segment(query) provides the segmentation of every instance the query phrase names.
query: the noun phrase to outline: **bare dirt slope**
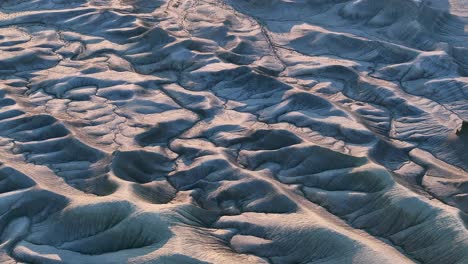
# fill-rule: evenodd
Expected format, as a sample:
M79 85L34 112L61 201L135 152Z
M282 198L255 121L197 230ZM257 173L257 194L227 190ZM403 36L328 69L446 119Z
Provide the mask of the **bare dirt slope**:
M468 264L468 2L462 0L86 0L0 0L0 263L276 263L405 263Z

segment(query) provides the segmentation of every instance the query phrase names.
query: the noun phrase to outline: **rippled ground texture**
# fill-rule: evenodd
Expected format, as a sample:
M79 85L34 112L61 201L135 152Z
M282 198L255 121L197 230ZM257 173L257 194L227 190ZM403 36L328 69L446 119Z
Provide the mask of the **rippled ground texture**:
M224 0L1 0L0 13L0 263L370 263L468 263L468 95L468 5L466 0Z

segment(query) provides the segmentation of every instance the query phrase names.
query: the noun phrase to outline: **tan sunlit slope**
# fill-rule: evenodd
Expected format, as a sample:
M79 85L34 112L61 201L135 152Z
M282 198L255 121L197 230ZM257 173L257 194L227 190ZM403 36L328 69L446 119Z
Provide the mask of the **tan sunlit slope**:
M93 264L142 263L387 263L468 264L468 8L465 0L65 0L1 0L0 5L0 263L88 263Z

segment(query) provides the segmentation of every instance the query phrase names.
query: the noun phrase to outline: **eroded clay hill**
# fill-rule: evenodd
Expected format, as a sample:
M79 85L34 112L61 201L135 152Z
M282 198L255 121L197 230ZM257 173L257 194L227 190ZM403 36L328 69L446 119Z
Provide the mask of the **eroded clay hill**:
M468 264L468 2L462 0L56 0L0 0L0 263L142 264L147 263L381 263Z

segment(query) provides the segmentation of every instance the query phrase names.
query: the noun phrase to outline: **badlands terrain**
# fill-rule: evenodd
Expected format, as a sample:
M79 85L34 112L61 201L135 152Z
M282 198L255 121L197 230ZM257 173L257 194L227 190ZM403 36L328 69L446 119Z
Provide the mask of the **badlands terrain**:
M407 263L468 264L468 0L0 0L0 263L70 264L161 263L317 263L402 264Z

